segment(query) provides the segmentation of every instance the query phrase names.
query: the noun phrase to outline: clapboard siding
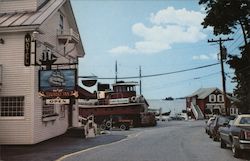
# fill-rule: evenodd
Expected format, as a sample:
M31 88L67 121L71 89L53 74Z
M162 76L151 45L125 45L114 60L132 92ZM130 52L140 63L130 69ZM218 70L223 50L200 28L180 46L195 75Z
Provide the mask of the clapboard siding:
M31 84L30 80L33 74L31 72L31 67L24 67L24 33L11 33L7 34L2 34L1 37L3 37L5 41L5 44L1 45L0 52L0 62L3 66L3 82L2 88L0 91L0 96L25 96L24 113L24 119L14 119L8 120L0 117L0 144L19 144L30 143L32 142L31 125L32 120L31 105Z
M25 101L24 118L7 120L0 117L0 144L34 144L51 138L62 134L68 129L68 109L66 108L64 117L58 116L56 120L46 122L42 121L42 99L38 94L38 79L39 67L32 66L28 67L24 67L24 40L25 32L13 32L9 33L1 33L0 37L5 40L5 44L0 44L0 64L2 65L3 69L2 87L0 91L0 96L25 96ZM65 11L64 6L62 7L51 15L39 26L39 31L43 31L38 35L37 52L37 62L41 57L42 53L45 48L45 44L51 44L54 48L52 49L61 53L53 53L58 57L58 61L55 63L67 63L70 61L61 55L64 55L63 48L64 48L63 44L59 44L57 37L57 30L59 27L60 14L64 14L64 29L69 30L70 26L67 17L68 12ZM3 11L2 9L8 10L8 7L14 4L20 8L26 9L27 8L31 9L32 7L36 6L35 1L38 5L43 4L44 0L19 0L22 4L12 2L11 4L7 4L8 1L5 0L1 2L0 10ZM73 56L78 55L76 49L74 49L75 44L70 44L66 46L66 52L71 51L69 55ZM60 114L61 106L56 104L56 112ZM2 5L4 1L5 5Z
M0 13L18 12L27 11L36 11L37 7L37 1L35 0L10 0L12 1L8 0L3 0L3 2L1 2L0 9Z
M42 115L42 103L40 98L36 96L35 97L35 104L36 106L34 114L34 142L36 143L65 133L68 127L68 113L67 109L66 109L64 118L57 117L56 121L52 122L43 122L41 121ZM63 45L58 43L57 34L57 30L59 27L59 17L60 13L56 12L53 16L48 19L40 28L44 33L38 38L40 39L47 43L54 46L54 49L62 52L59 54L63 54ZM66 63L69 61L60 55L56 53L53 53L61 59L60 63ZM39 54L41 57L42 50L40 49L44 49L44 45L41 45L39 49L40 53L38 53L38 60L39 58ZM58 104L56 107L56 112L60 114L60 107ZM35 83L33 84L38 84L38 77L35 77ZM36 85L35 87L35 91L38 91L38 87ZM35 75L38 75L38 71L37 69ZM66 29L68 28L68 25L65 25ZM65 24L67 24L67 22L65 19Z

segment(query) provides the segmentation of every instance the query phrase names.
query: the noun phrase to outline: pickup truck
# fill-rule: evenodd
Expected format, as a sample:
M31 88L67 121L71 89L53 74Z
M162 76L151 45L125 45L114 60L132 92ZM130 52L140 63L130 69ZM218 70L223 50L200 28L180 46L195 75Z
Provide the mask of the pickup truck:
M245 150L250 150L250 114L245 114L247 115L239 115L234 119L236 120L231 120L225 127L221 127L219 128L220 138L220 144L221 148L226 148L228 144L229 145L232 147L233 156L237 158L241 156L242 152Z

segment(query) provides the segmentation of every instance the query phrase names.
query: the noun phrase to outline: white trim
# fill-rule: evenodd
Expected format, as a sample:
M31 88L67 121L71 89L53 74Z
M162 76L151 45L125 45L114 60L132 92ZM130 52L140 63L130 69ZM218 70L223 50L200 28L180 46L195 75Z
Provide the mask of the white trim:
M224 103L208 103L205 105L221 105L219 106L223 105L224 107Z
M210 94L209 97L209 102L216 102L217 98L215 94Z
M221 132L220 132L220 135L228 136L230 135L225 133Z
M32 31L39 30L38 27L39 29L39 25L36 25L32 26L24 26L10 27L0 27L0 33L15 32L23 32Z
M246 144L250 144L250 139L249 141L247 140L239 140L240 143Z
M20 116L15 117L14 115L13 117L7 116L2 116L1 115L0 120L25 120L25 117L24 116L18 117Z

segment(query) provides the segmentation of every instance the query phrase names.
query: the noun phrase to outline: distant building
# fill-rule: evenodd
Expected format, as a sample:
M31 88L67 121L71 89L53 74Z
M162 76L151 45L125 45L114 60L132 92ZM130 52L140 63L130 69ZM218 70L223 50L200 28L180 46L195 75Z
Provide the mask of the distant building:
M78 57L83 57L85 53L83 47L71 5L70 0L21 0L15 1L1 0L0 3L0 144L34 144L62 134L70 127L74 125L76 116L73 104L74 102L73 95L65 96L64 100L54 98L50 100L46 100L39 92L39 74L41 70L48 69L74 69L76 72L75 78L70 78L69 82L73 82L77 84L77 79ZM63 82L66 76L61 74L60 71L55 73L57 78L50 81L54 82L54 86L59 86L58 82ZM50 66L42 63L47 63L51 60L55 65ZM72 94L77 95L77 91ZM51 101L49 104L47 101Z
M221 90L217 88L201 88L199 89L190 95L186 97L186 106L187 110L192 118L199 119L203 119L203 118L213 114L225 114L224 99L224 98L223 94ZM228 100L227 100L228 102L230 101Z

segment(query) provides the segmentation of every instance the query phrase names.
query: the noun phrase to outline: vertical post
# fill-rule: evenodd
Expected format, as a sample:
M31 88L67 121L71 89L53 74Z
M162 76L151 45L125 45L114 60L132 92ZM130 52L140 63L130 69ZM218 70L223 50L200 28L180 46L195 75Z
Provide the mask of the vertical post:
M220 59L221 69L222 83L223 89L224 105L226 113L226 115L230 115L229 112L227 105L227 101L226 90L226 82L224 69L223 56L223 49L222 44L222 40L220 37L219 41L220 51Z
M139 66L139 76L140 82L139 80L140 91L140 95L142 95L142 90L141 77L141 66Z
M220 59L221 69L222 81L223 91L224 105L226 113L226 115L230 115L229 111L229 107L227 107L227 103L226 88L226 82L224 68L223 59L226 59L226 57L224 57L223 52L222 42L226 41L230 41L234 40L229 38L225 39L221 39L221 38L218 40L208 40L208 43L215 42L219 42L220 52Z
M117 65L117 61L116 59L115 68L115 83L117 83L117 76L118 72Z

